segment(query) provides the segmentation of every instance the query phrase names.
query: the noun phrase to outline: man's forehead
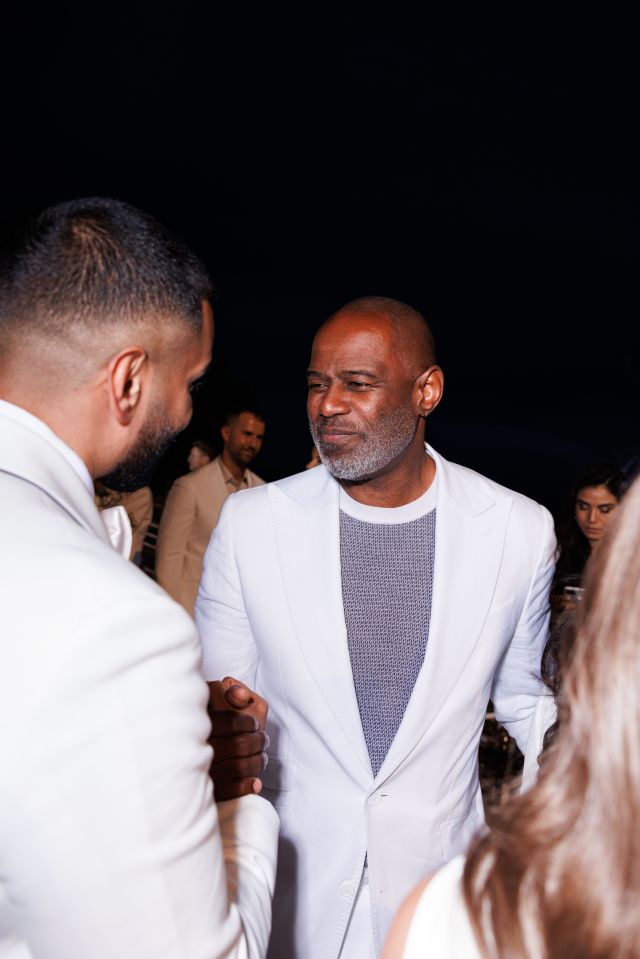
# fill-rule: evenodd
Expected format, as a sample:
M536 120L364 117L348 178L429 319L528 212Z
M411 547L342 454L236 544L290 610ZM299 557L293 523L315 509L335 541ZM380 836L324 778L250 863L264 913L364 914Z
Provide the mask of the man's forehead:
M232 417L232 422L245 429L260 430L264 429L264 422L255 415L255 414L248 411L243 411Z
M360 356L378 364L383 363L391 355L393 348L393 333L391 321L387 317L353 315L350 314L333 318L321 327L313 341L312 356L322 356L325 362L339 362L343 358Z

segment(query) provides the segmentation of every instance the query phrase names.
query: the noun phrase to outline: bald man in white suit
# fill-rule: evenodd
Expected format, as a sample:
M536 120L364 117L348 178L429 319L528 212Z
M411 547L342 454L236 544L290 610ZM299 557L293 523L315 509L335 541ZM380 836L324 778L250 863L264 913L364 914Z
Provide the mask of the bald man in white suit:
M444 385L428 326L418 312L391 299L366 298L340 309L315 335L309 371L308 414L322 466L232 497L225 506L205 558L195 618L204 644L204 677L212 679L230 672L270 700L270 761L264 775L265 791L281 815L282 828L270 955L275 959L371 959L380 953L391 917L417 880L463 850L484 819L478 772L478 745L490 696L497 715L524 750L531 718L543 688L538 672L548 624L548 597L555 545L551 515L539 504L445 458L425 443L425 420L439 403Z

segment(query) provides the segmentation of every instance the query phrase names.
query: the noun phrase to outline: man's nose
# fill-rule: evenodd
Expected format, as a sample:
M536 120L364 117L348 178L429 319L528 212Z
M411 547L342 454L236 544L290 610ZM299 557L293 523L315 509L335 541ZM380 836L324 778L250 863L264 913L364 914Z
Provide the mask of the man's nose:
M328 387L322 395L319 407L319 413L325 417L331 417L337 415L344 414L349 411L349 405L343 389L340 384L335 384Z

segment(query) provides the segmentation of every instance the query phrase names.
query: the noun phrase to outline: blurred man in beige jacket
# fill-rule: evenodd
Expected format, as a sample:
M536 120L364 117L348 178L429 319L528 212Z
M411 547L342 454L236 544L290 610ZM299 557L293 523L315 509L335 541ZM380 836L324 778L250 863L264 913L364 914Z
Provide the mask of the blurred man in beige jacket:
M201 440L195 440L192 445L187 461L189 469L192 472L212 462L215 457L213 447Z
M263 484L263 480L247 468L261 448L265 429L264 418L256 410L242 409L229 414L221 431L224 446L221 455L208 464L176 480L169 493L160 522L156 553L155 570L158 583L192 615L200 581L204 554L213 529L217 523L224 502L229 495L240 490Z

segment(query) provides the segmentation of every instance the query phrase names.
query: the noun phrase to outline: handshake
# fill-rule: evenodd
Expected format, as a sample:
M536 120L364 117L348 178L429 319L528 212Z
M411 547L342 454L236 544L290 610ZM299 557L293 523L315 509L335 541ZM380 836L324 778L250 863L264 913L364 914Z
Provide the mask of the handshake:
M265 731L268 705L265 700L242 683L229 676L220 681L208 682L209 696L208 711L212 726L209 740L214 752L210 773L214 784L215 800L220 802L246 795L259 793L262 788L260 773L266 768L269 739Z

